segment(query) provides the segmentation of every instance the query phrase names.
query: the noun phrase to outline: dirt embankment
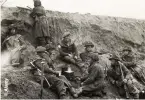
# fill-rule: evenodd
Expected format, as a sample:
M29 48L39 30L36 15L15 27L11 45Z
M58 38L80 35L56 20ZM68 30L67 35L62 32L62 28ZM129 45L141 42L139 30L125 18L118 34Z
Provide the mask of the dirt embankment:
M94 16L89 14L81 15L77 13L66 13L47 11L47 16L50 24L49 25L50 31L53 35L56 45L61 41L62 35L65 31L70 31L72 35L72 38L75 42L78 48L79 52L83 51L83 47L82 43L86 41L92 41L95 45L95 51L100 52L108 52L113 53L115 52L120 53L121 50L126 46L130 46L133 50L133 52L136 52L137 58L142 60L138 63L143 65L141 66L145 66L145 54L145 22L144 20L140 20L130 19L100 16ZM32 99L40 98L40 91L41 87L38 83L34 81L34 77L29 73L29 66L24 66L23 68L3 67L2 68L2 98L6 98L25 99ZM6 32L9 24L14 23L18 21L24 21L26 26L27 26L27 32L23 32L19 33L22 34L29 45L27 46L32 49L28 49L30 52L33 51L35 44L34 37L32 33L32 28L33 20L30 18L29 13L30 15L30 10L21 8L8 8L2 7L2 18L1 22L2 26L2 37ZM116 90L112 87L109 86L111 84L108 84L108 92L109 94L105 97L108 98L114 98L118 97L118 94L116 94ZM57 98L57 96L49 90L45 90L44 93L44 97L42 98ZM109 66L109 61L107 57L109 55L104 55L100 56L100 63L104 66L106 66L106 62ZM4 95L5 79L8 78L9 80L9 95L5 97Z

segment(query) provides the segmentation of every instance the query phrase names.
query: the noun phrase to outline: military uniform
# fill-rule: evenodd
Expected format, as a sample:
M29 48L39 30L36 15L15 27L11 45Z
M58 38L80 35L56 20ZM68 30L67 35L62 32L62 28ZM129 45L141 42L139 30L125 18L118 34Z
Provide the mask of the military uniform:
M23 49L27 47L26 46L23 38L20 34L17 34L13 35L9 37L5 40L5 44L8 51L11 52L11 62L12 64L17 63L22 63L20 62L21 56L22 52L23 54Z
M134 55L131 53L129 54L127 55L122 55L122 57L121 57L124 64L132 73L134 76L144 84L145 84L145 73L143 72L143 68L141 68L141 67L136 65L136 61ZM128 48L123 50L124 51L130 51L131 52L131 50L132 49Z
M41 1L39 0L35 0L34 3L35 6L35 2L37 4L33 9L32 13L30 14L32 18L33 16L34 20L34 31L33 29L34 36L36 40L37 44L37 45L41 46L39 45L45 45L49 43L51 39L51 35L49 31L49 25L48 20L46 16L45 10L43 6L41 6Z
M110 81L114 83L113 84L117 85L118 88L121 95L123 95L123 93L125 93L123 89L124 89L123 86L125 84L127 85L128 91L128 92L134 96L134 98L138 98L139 94L138 95L139 91L135 86L133 82L134 82L133 79L133 78L130 72L125 66L120 64L120 63L116 63L115 65L111 65L111 68L107 71L107 75L108 75ZM125 80L127 80L127 82L125 83L123 83L123 81L121 77L122 74L121 73L120 66L122 69L122 70ZM114 59L118 62L119 60L120 59L116 56L114 56L110 58L110 60ZM130 83L131 82L133 83Z
M81 87L77 90L82 90L78 92L81 93L85 93L93 95L97 93L101 94L102 97L102 93L104 93L105 84L104 80L105 76L103 67L98 63L98 56L93 56L92 58L93 62L91 62L91 64L88 68L88 75L82 78L81 77L82 84L81 82L82 86L83 87Z
M97 57L98 61L99 60L98 55L92 52L88 52L86 51L82 53L81 52L80 57L81 59L84 64L84 67L83 65L82 69L85 73L89 73L85 71L89 70L88 69L88 68L92 62L92 57ZM86 42L85 45L85 47L90 46L94 47L94 45L90 42Z
M62 39L62 41L60 45L60 49L59 50L61 59L69 63L71 63L77 65L76 61L75 56L78 56L78 54L76 46L74 43L71 43L71 39L70 39L67 44L64 39L63 41ZM64 38L69 35L71 34L65 34L63 38ZM69 55L70 53L72 56L71 58Z
M89 67L88 71L88 75L83 83L83 87L82 90L85 91L89 92L94 91L99 91L97 90L102 91L100 90L104 89L105 85L104 80L105 76L103 67L97 63L95 63L95 64Z
M66 76L58 76L58 73L53 69L49 67L47 63L48 63L43 54L42 52L46 51L47 50L43 47L37 47L36 50L39 54L40 52L42 53L41 58L38 54L36 60L35 59L34 63L37 67L37 69L38 67L41 71L43 66L44 68L44 70L45 76L50 83L51 86L52 84L52 88L54 88L58 93L60 98L65 99L63 98L67 99L65 98L67 91L68 88L69 90L72 94L73 95L75 94L73 90L73 88L69 81L64 77ZM44 59L45 59L45 64L42 66L41 62L44 61L41 59ZM42 57L44 56L44 57L44 58Z

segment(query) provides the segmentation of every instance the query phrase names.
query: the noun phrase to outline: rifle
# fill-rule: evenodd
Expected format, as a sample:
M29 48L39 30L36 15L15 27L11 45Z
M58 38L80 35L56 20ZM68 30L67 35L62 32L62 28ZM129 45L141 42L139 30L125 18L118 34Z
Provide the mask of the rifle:
M130 67L130 68L134 73L136 78L140 81L145 85L145 80L143 76L144 76L142 72L138 73L134 68ZM143 75L140 75L141 74Z
M41 80L41 92L40 97L42 100L43 90L43 84L44 78L47 83L49 88L50 86L51 88L51 86L47 79L44 75L44 64L43 66L44 62L41 62L42 66L42 71L39 69L34 65L34 61L30 62L31 65L35 68L36 68L39 73L41 73L41 77L42 75Z
M16 6L18 9L23 10L27 10L31 11L33 9L27 6L27 8L23 7Z
M121 67L122 63L119 61L118 60L120 70L121 72L121 76L122 82L124 79L125 78ZM124 84L124 88L126 96L126 99L129 99L129 94L127 90L127 86L128 85Z
M44 76L43 78L44 74L43 76L44 72L44 63L46 63L42 61L41 63L42 65L41 78L41 92L40 97L42 100L43 94L43 88Z
M33 63L35 62L33 61L29 63L34 67L34 69L35 67L40 74L41 72L41 70L36 67ZM44 78L46 81L49 87L51 86L46 77L44 75Z

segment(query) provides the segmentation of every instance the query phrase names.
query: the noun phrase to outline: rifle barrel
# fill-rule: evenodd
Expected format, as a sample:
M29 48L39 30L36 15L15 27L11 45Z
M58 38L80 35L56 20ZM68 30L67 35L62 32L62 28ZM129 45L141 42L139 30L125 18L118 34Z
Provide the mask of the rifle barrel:
M119 61L119 66L121 73L121 78L123 82L124 79L124 75L120 64L122 64L119 60L118 63ZM126 98L129 99L129 93L127 91L127 85L126 84L122 84L124 85L125 95L126 93Z

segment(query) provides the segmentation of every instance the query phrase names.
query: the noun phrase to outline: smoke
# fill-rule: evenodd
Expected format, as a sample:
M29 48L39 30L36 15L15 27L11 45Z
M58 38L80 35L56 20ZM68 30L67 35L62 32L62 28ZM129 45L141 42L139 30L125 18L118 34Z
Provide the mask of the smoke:
M7 51L5 51L1 53L1 68L5 67L5 66L10 64L11 52Z
M4 73L5 72L13 69L11 62L12 58L18 59L17 58L20 56L16 53L19 52L15 49L10 51L5 51L1 53L1 72Z

